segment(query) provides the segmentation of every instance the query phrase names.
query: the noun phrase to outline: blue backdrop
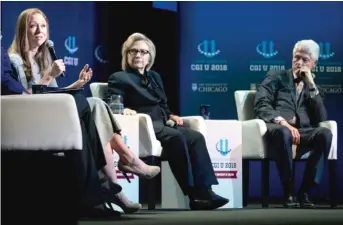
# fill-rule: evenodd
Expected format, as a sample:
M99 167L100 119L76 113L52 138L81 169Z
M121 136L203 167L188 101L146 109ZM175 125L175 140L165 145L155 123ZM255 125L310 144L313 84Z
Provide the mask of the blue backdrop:
M168 10L176 12L178 11L178 2L176 1L153 1L153 7L157 8L162 9Z
M94 55L94 51L96 47L95 38L95 30L96 26L94 26L95 17L94 2L2 2L1 18L2 46L6 49L8 49L14 37L15 31L16 21L20 13L27 8L39 8L45 13L49 21L50 29L50 38L54 43L57 55L62 59L66 65L66 76L63 78L57 78L57 81L60 87L65 87L72 83L78 79L79 73L85 64L89 64L92 68L96 62ZM86 85L86 94L89 95L89 85ZM96 71L94 71L94 76L96 76Z
M247 90L256 88L256 84L261 82L269 69L287 69L291 67L292 50L296 41L303 39L312 39L320 43L321 51L319 65L314 73L317 75L316 82L326 89L327 94L325 103L328 109L329 119L337 121L339 128L342 127L342 120L343 104L339 104L342 100L342 86L343 76L341 64L343 60L343 3L338 2L186 2L181 2L179 7L180 25L180 81L181 111L182 115L190 115L199 114L199 104L211 104L211 119L236 119L237 115L234 100L234 90ZM259 196L261 192L259 183L260 175L259 165L253 164L251 170L251 183L250 195ZM271 195L282 195L282 190L274 164L271 168L271 179L276 182L271 182ZM327 175L318 192L322 195L327 194ZM299 185L304 165L300 165L297 174L297 182ZM342 146L342 135L340 132L338 145ZM340 151L337 156L342 159L343 155ZM337 190L343 190L342 184ZM342 177L340 172L340 184L342 181ZM343 170L341 165L339 171Z

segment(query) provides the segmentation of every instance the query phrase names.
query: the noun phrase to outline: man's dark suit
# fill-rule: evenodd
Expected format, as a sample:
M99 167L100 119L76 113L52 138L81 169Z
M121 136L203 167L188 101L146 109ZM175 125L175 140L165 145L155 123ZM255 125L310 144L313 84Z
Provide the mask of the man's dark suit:
M208 188L214 184L219 184L215 176L203 135L200 133L184 127L178 127L172 128L166 125L166 121L168 120L168 116L172 114L167 104L167 98L165 94L161 77L156 72L148 71L146 75L147 80L141 75L134 71L123 71L112 74L109 78L108 85L108 95L105 100L109 102L111 95L121 95L123 98L124 107L129 108L138 112L147 114L151 117L157 140L161 142L163 149L163 157L167 159L172 171L184 194L189 194L189 189L194 186Z
M264 120L267 125L266 139L268 144L276 161L280 177L284 187L286 195L292 195L293 190L292 177L292 134L288 128L279 124L274 123L273 119L279 116L298 129L300 136L300 143L297 150L297 159L306 153L309 149L312 150L307 162L307 166L304 174L303 183L299 191L304 193L316 184L319 184L324 168L324 161L327 157L331 146L332 134L330 130L322 127L318 127L318 124L327 118L326 110L323 101L323 96L321 92L312 98L311 97L308 85L305 83L302 91L298 98L297 97L292 70L287 70L283 71L270 71L265 79L261 84L256 92L255 105L255 112L258 118ZM296 124L291 124L291 122L294 117L296 118Z

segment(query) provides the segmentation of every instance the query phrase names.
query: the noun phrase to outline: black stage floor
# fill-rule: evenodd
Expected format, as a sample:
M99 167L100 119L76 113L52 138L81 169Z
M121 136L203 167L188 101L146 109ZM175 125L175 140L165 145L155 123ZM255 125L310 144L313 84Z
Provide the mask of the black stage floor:
M128 215L123 214L119 219L113 220L90 220L84 219L79 222L80 225L93 225L128 224L143 225L154 224L158 225L173 224L181 225L186 224L195 224L193 225L206 224L212 225L216 224L241 225L245 224L254 225L265 225L269 224L276 225L306 224L313 225L343 224L343 207L339 207L331 210L327 205L319 206L315 209L286 209L282 208L278 205L272 205L268 208L261 208L261 206L256 204L257 205L250 205L243 209L239 209L207 211L168 210L157 209L152 211L144 209L134 214Z

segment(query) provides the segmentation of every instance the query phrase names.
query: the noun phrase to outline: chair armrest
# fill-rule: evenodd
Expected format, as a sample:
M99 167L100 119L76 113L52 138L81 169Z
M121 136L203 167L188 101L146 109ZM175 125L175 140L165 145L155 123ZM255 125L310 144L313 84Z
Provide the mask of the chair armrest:
M162 148L161 144L156 138L152 123L152 121L150 116L146 114L139 114L141 113L137 114L139 117L139 157L143 157L154 156L160 157L161 156Z
M267 131L267 127L265 122L263 120L259 119L251 119L253 120L242 121L243 126L244 124L245 129L248 129L250 133L251 132L255 132L253 134L258 136L263 137Z
M332 141L330 151L328 157L329 160L337 160L337 125L336 121L331 120L329 121L324 121L319 124L320 127L325 127L331 130L332 134Z
M82 150L82 133L77 109L74 98L70 95L66 94L39 94L35 95L23 95L1 96L1 104L2 108L1 115L2 120L1 125L2 135L1 150Z
M206 124L204 118L200 116L184 116L186 117L181 117L184 121L184 125L189 128L197 131L201 133L205 136L206 136Z
M266 158L266 154L263 141L263 137L267 131L267 129L266 125L264 121L259 119L251 119L253 120L242 121L242 150L243 158L250 159L261 159Z

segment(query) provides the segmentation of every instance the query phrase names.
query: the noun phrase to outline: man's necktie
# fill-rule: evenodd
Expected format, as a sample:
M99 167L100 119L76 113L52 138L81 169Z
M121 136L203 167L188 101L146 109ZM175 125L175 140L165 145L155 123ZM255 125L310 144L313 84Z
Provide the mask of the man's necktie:
M298 82L300 83L295 83L296 93L296 99L297 101L302 91L304 85L303 82Z

